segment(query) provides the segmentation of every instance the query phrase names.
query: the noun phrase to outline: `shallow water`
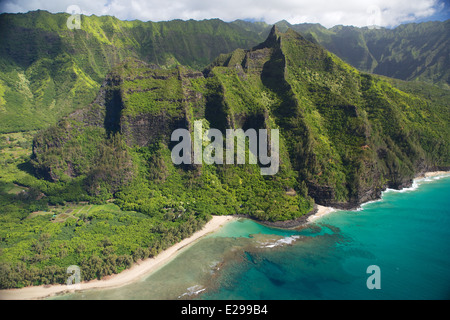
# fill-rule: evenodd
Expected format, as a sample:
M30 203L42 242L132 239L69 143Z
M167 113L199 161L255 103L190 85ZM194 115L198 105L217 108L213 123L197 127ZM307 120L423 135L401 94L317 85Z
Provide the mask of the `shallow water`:
M419 180L412 188L401 192L389 191L383 194L383 199L363 206L361 211L338 211L319 219L301 230L283 230L266 227L246 219L231 222L215 233L202 239L181 253L167 265L143 280L117 289L88 291L57 297L57 299L271 299L450 299L450 177ZM367 288L367 268L372 265L379 266L381 290Z

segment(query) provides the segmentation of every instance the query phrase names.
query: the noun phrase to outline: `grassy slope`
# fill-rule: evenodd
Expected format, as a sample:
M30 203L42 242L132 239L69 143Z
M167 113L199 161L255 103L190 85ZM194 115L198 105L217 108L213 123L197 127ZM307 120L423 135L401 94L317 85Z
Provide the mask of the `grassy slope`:
M418 91L419 85L403 82L403 92L394 87L394 80L369 75L358 71L335 56L290 29L284 34L274 31L267 41L250 52L236 51L232 54L220 57L213 65L212 73L219 79L224 91L225 110L230 114L231 121L239 126L245 126L245 120L269 108L273 122L280 127L293 167L299 173L299 181L306 181L316 200L325 204L342 205L349 202L354 205L372 199L387 185L397 187L408 184L418 171L436 167L448 167L449 142L448 137L449 124L445 91L429 85L432 90Z
M449 68L450 64L449 51L449 30L450 20L442 22L430 22L405 24L393 29L380 29L358 28L350 26L338 26L328 29L316 24L309 24L289 25L289 27L313 39L348 63L360 70L405 80L426 82L436 84L445 89L449 89Z
M121 210L117 205L111 203L95 204L75 201L72 196L82 197L87 195L86 190L77 187L80 181L62 182L50 184L37 179L27 170L31 149L32 135L27 133L0 134L1 167L0 172L0 287L5 288L56 283L64 283L67 279L66 268L71 265L81 266L83 280L89 280L103 277L124 270L140 259L153 256L201 228L210 217L193 211L192 208L184 208L182 203L169 201L161 204L161 212L153 211L149 214ZM45 191L46 196L42 197L41 191ZM73 201L67 203L61 199ZM27 183L26 187L20 183Z
M242 47L251 47L263 39L258 34L244 29L234 24L228 24L219 20L158 22L123 21L107 16L82 16L80 30L69 30L66 25L68 14L51 14L45 11L37 11L24 14L0 14L0 29L2 33L0 44L0 132L15 132L44 128L75 110L88 104L94 99L106 74L114 66L128 57L135 57L147 62L169 67L180 64L196 68L202 67L210 63L217 55Z
M179 118L181 108L188 127L197 119L215 128L279 128L281 132L281 172L273 177L261 177L258 165L183 167L173 166L166 136L157 138L144 145L128 144L128 136L108 135L107 128L99 126L86 127L75 118L65 120L38 135L34 144L49 147L35 160L35 165L51 168L57 182L49 182L32 176L25 154L30 152L30 143L11 148L10 166L19 176L7 170L1 174L6 179L0 190L2 212L0 282L4 287L65 281L65 269L68 264L78 264L86 271L84 280L100 277L122 270L138 259L152 255L196 230L213 214L247 214L259 219L284 220L298 217L311 210L312 202L307 195L309 186L327 187L334 192L331 199L334 203L365 199L360 191L398 184L412 177L421 166L448 166L448 120L446 96L438 89L427 91L407 83L398 84L402 91L392 86L393 80L383 80L356 70L293 31L283 34L276 32L263 44L251 51L238 50L217 59L207 71L209 77L195 76L183 67L166 70L157 70L139 63L120 66L114 71L122 80L123 116L146 114L152 117L164 114L165 119ZM118 207L109 206L65 216L53 222L51 214L26 219L31 211L49 211L48 201L62 205L68 200L77 201L88 200L102 202L114 193ZM124 184L119 169L132 160L133 179ZM151 104L141 105L140 95L145 93ZM162 97L152 95L152 89L158 90ZM22 195L18 183L28 190ZM41 190L48 197L38 200Z
M197 21L183 21L179 20L164 22L121 21L112 17L82 16L82 30L68 30L66 24L68 14L51 14L45 11L37 11L24 14L0 14L0 28L2 35L0 42L0 132L15 132L44 128L73 111L84 106L93 100L107 72L115 65L127 57L135 57L147 62L169 67L180 64L196 68L204 67L220 54L232 51L237 48L249 48L263 40L269 29L268 24L237 21L228 24L219 20ZM408 80L420 80L438 84L448 89L448 37L448 21L404 25L393 30L358 28L338 26L330 29L314 24L291 25L286 22L277 23L284 28L290 27L303 33L358 69Z
M441 166L448 166L449 143L447 134L449 127L447 109L430 101L399 90L384 81L358 71L352 68L333 55L310 43L294 32L288 32L282 38L282 50L286 57L287 71L286 77L303 111L305 121L310 133L315 156L314 163L309 169L309 180L320 185L333 186L336 192L335 200L360 198L365 199L363 193L370 189L381 188L386 184L398 185L413 178L416 173L426 167Z

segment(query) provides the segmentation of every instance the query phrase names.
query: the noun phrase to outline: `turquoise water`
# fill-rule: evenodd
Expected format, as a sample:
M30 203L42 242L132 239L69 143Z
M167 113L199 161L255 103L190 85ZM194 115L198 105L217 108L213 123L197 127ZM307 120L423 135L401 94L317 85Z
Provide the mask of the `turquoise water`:
M413 189L402 192L389 191L383 194L383 200L365 205L361 211L339 211L322 218L315 223L317 235L311 234L311 227L298 234L308 234L293 245L273 250L266 250L247 254L248 258L238 263L223 273L223 283L216 291L203 294L202 299L450 299L450 178L421 180ZM366 283L369 276L366 269L371 265L377 265L380 269L380 290L369 290Z
M142 281L121 288L110 290L89 291L58 297L64 299L248 299L254 300L299 299L450 299L450 177L420 180L413 188L401 192L391 191L384 193L382 200L365 205L358 211L338 211L319 219L301 230L285 230L269 228L245 219L229 223L219 231L201 240L180 254L170 263ZM369 290L366 283L369 276L367 269L371 264L379 267L381 289Z

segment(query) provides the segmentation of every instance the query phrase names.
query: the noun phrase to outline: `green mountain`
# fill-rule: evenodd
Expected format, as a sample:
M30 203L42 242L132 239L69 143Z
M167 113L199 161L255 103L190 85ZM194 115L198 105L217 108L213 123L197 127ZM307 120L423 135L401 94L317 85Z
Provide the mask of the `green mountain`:
M254 94L260 93L249 84L248 91L238 96L228 96L228 89L237 95L242 88L229 86L224 81L235 81L233 68L213 67L206 78L203 73L178 66L173 69L161 69L138 60L129 59L109 73L97 98L89 107L75 112L54 126L39 133L34 140L32 163L40 176L56 184L65 184L69 190L64 196L53 194L53 201L58 198L65 201L73 195L73 200L106 200L113 197L122 209L139 211L151 215L157 214L170 203L195 203L195 210L204 214L241 214L264 220L293 220L312 210L313 202L306 194L306 188L299 195L293 190L300 190L296 174L292 169L286 147L282 144L281 173L267 180L261 176L259 165L196 165L174 166L171 156L172 143L171 135L174 130L183 128L193 132L195 121L202 121L204 130L209 127L218 129L225 133L226 128L250 128L259 129L276 127L269 117L267 106L262 105ZM240 54L245 54L244 50L237 50Z
M448 166L448 103L445 98L426 99L423 93L416 96L399 90L383 79L357 71L335 56L290 29L284 35L275 28L264 43L247 52L237 51L227 57L220 57L211 72L221 78L230 101L227 105L232 105L241 100L235 108L239 109L246 105L253 105L250 98L263 97L258 103L268 108L261 115L268 114L279 128L285 141L293 168L298 174L298 182L306 182L309 194L317 203L342 207L354 207L361 203L377 197L386 186L397 188L408 184L417 173L428 168ZM226 67L226 71L216 72L216 65ZM415 92L411 86L403 85L406 92ZM220 73L230 74L233 69L234 77L224 77ZM245 99L243 92L249 94Z
M232 51L238 48L249 48L265 39L234 24L225 23L219 20L189 21L178 20L162 22L121 21L111 16L81 16L81 29L68 29L66 24L69 14L54 14L44 11L36 11L23 14L0 14L0 36L0 133L32 130L44 128L77 109L90 103L95 97L106 74L116 65L128 57L137 58L148 63L155 63L164 67L171 67L180 64L195 68L203 68L220 54Z
M67 265L79 265L83 271L83 280L89 280L120 272L140 259L153 256L201 228L212 215L236 214L281 225L299 223L319 204L352 209L364 202L378 198L383 189L408 187L416 175L425 171L450 169L448 91L433 85L392 79L359 71L319 45L317 39L308 33L304 36L291 29L281 32L274 26L265 41L249 49L225 50L214 57L205 48L219 46L225 39L244 48L252 47L251 41L264 34L266 26L238 22L227 24L219 21L151 23L119 21L110 17L82 17L83 30L63 30L67 16L37 12L24 15L0 15L2 30L18 28L1 38L2 124L24 129L47 127L34 135L31 160L23 150L27 150L26 134L1 135L0 200L0 288L65 282ZM175 165L170 154L175 144L171 139L172 131L182 128L194 135L194 121L201 121L204 129L278 129L280 133L280 171L272 176L261 176L262 164L216 165ZM194 67L204 65L210 62L201 72ZM183 34L192 40L183 44Z
M131 57L166 68L170 68L180 64L196 69L204 68L219 55L240 48L247 49L265 40L272 27L262 22L250 22L239 20L229 23L218 20L190 21L177 20L164 22L121 21L111 16L81 16L81 30L67 28L68 14L54 14L39 10L23 14L0 14L0 28L2 35L0 39L0 133L27 131L45 128L67 115L91 102L95 97L106 74L125 59ZM433 22L403 25L392 30L348 27L339 26L329 29L317 24L307 24L291 25L284 20L276 24L283 31L291 28L305 35L308 40L315 41L348 63L360 70L406 80L417 80L429 82L448 89L449 73L449 22Z
M135 192L150 184L160 192L165 188L167 197L174 197L174 189L191 199L201 199L207 185L217 195L204 200L213 213L218 212L249 215L266 220L284 220L299 217L311 209L309 195L318 203L340 207L352 207L377 198L385 187L399 188L409 185L417 174L429 169L449 167L449 117L445 100L435 100L401 91L390 82L358 71L324 49L292 30L282 34L275 26L266 41L250 50L241 49L220 56L202 73L179 66L174 69L162 69L137 60L128 60L109 73L96 100L87 108L74 113L54 127L39 133L34 142L34 166L43 177L55 182L82 181L88 196L111 197L114 193L125 208L137 210L143 209L129 203ZM193 131L193 122L202 120L206 126L224 131L228 128L256 129L279 128L281 133L281 170L278 176L263 179L254 165L244 170L238 166L198 166L178 168L170 160L171 134L175 129L184 128ZM288 203L285 190L297 190L295 205L289 209L278 202ZM241 179L254 188L235 184L235 179ZM277 204L271 207L264 199L278 199ZM140 153L144 153L147 160L143 166ZM204 184L205 177L213 184ZM140 199L152 197L139 194ZM265 192L275 192L270 198ZM220 209L213 204L220 203Z
M442 88L449 89L450 81L450 20L442 22L432 22L404 24L392 29L378 28L360 28L349 26L338 26L328 29L318 24L302 24L292 25L285 21L277 23L283 31L290 28L299 32L309 39L317 42L336 55L359 70L409 81L422 81L437 84Z

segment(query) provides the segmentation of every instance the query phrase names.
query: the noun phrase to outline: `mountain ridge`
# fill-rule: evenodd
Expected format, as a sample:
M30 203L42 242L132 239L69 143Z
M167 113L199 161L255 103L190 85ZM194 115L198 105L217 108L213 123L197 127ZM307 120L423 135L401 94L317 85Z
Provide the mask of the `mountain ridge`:
M92 124L111 134L120 134L128 147L145 148L160 142L168 152L170 132L178 128L193 130L194 119L205 121L211 127L224 131L228 128L258 129L279 128L282 132L285 157L282 161L289 175L298 175L297 183L306 183L309 193L319 204L353 208L364 202L377 198L386 186L400 188L410 184L415 175L434 167L446 167L448 144L444 134L449 130L444 118L440 120L437 114L431 114L424 100L400 91L384 81L359 72L291 29L281 34L275 25L265 42L249 50L238 50L220 57L201 73L188 70L180 66L174 69L158 69L137 60L129 60L108 75L101 97L109 97L109 102L93 103L91 107L68 118L74 124L59 126L64 131L58 136L69 136L63 127L80 126L76 122ZM37 167L51 172L53 164L44 165L50 145L46 138L54 136L46 132L34 141L34 153ZM424 121L436 121L444 124L443 131L417 126ZM86 118L86 114L101 116L96 121ZM433 146L429 144L436 135L440 136ZM414 105L414 110L403 106ZM69 157L63 163L71 164ZM57 182L61 176L51 179ZM419 115L426 111L427 117Z
M405 80L416 81L418 80L436 84L445 89L449 89L450 80L448 71L450 65L448 44L450 20L444 21L414 23L404 24L391 29L347 26L335 26L328 29L318 24L309 24L287 25L291 28L304 34L308 34L328 50L336 54L342 59L359 70Z
M165 69L130 56L107 72L92 100L34 136L31 160L26 155L15 163L22 174L8 176L9 185L0 180L0 210L2 241L0 260L0 287L5 288L66 282L68 265L79 265L83 272L83 280L99 279L130 267L134 262L153 256L201 228L212 215L238 215L282 226L296 225L320 204L344 208L354 208L366 201L378 199L386 187L399 189L411 185L413 178L424 171L449 168L449 139L450 134L447 92L432 85L423 86L358 71L313 41L289 28L285 34L273 27L264 41L250 49L240 49L220 55L201 72L179 65ZM172 129L184 128L193 134L195 121L201 121L203 129L278 129L280 133L280 171L272 176L261 176L261 164L227 165L175 165L171 156L174 144L170 136ZM23 190L16 195L9 192L18 186ZM6 138L2 146L12 142Z
M104 78L111 68L127 57L133 57L168 68L181 64L196 69L203 68L220 54L228 53L238 48L248 49L264 41L272 27L264 23L237 20L227 23L217 19L197 21L193 20L180 20L161 22L123 21L110 16L81 16L82 30L68 30L66 24L69 15L65 13L53 14L42 10L21 14L10 14L4 13L0 15L0 28L2 35L0 42L0 132L14 132L41 129L55 123L62 117L91 102L94 98ZM350 27L335 27L330 29L314 24L285 25L303 33L308 40L317 42L355 67L367 72L372 72L403 79L427 81L448 89L448 44L445 35L447 22L424 23L388 30L374 30ZM402 37L408 38L406 46L397 40ZM389 41L390 45L383 45L384 41ZM412 39L409 34L417 34ZM436 47L429 46L434 42Z
M172 21L159 23L135 21L124 21L111 17L80 16L82 29L69 30L65 24L69 14L52 14L42 11L23 14L0 14L0 27L2 34L0 41L0 93L2 97L0 101L0 132L25 131L44 128L49 123L55 123L60 118L89 103L93 100L104 78L111 68L128 57L138 58L149 63L155 63L163 67L171 67L180 64L196 67L202 67L208 64L221 53L225 53L241 47L251 47L264 39L255 38L255 34L231 24L227 24L219 20L201 21Z

